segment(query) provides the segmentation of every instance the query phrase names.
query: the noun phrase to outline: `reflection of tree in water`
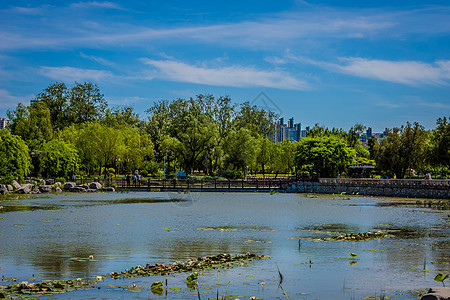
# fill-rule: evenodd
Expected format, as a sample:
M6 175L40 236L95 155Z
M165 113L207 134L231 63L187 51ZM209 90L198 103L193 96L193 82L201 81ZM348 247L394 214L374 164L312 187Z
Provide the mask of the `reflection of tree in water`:
M389 273L404 273L409 271L416 275L423 270L433 270L424 272L423 275L429 280L434 278L436 272L448 272L450 257L450 243L448 240L449 232L449 228L434 228L412 227L404 227L400 228L396 228L397 233L391 238L384 239L383 242L385 245L379 253L379 258L386 262L386 271Z
M89 276L98 275L102 267L102 261L95 258L98 257L97 253L94 248L90 250L86 248L77 247L77 245L66 245L65 249L52 249L46 245L42 247L35 247L34 251L30 249L25 250L28 254L33 252L31 259L31 263L35 266L51 279L80 277L84 278ZM88 258L92 255L93 259Z
M226 253L235 254L248 252L262 254L270 256L270 246L267 250L267 244L259 243L241 243L237 242L235 237L225 238L217 240L216 239L212 240L208 238L203 239L198 238L194 241L185 236L164 241L160 243L149 243L148 247L150 255L153 257L165 257L167 261L182 260L207 256L214 255L221 253Z

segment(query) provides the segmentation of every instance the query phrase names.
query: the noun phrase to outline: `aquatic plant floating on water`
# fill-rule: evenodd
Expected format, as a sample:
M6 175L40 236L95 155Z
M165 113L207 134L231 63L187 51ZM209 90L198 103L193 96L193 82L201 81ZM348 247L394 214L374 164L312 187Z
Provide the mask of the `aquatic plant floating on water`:
M153 265L147 264L145 267L141 266L133 267L128 270L120 272L113 272L105 276L115 279L124 278L131 278L158 275L168 275L173 273L190 272L208 269L225 269L237 266L245 265L254 260L268 259L270 257L261 255L259 256L248 252L245 254L239 254L235 255L229 254L221 254L214 256L207 256L180 262L176 262L164 265L162 264L157 264Z
M187 276L186 280L189 282L193 281L198 279L198 272L194 272L192 273L188 276Z
M381 231L380 231L375 232L353 233L345 233L338 236L328 237L330 238L324 238L314 239L314 241L319 241L317 242L326 241L356 241L354 242L363 241L367 241L375 239L379 239L387 237L390 237L390 235L386 233Z
M268 259L268 256L256 255L248 252L245 254L221 254L213 256L207 256L169 264L156 264L152 265L148 264L144 267L140 266L134 267L121 272L113 272L106 275L101 275L94 277L96 279L84 279L80 278L76 279L50 280L46 280L35 283L21 282L23 283L13 283L9 285L0 285L0 297L8 295L49 295L71 291L93 288L99 288L97 286L99 279L106 279L109 277L113 279L142 277L160 275L167 275L175 273L191 272L192 278L199 275L192 275L201 270L212 269L226 269L237 266L243 266L248 264L254 260ZM154 294L161 295L164 289L162 283L158 283L151 289ZM195 290L198 286L196 280L192 280L190 286Z
M440 273L435 276L434 281L441 282L442 282L443 286L445 287L444 281L449 278L449 274L445 274L445 275L441 273Z
M161 282L154 282L151 286L150 288L153 294L158 295L162 295L163 293L163 283Z

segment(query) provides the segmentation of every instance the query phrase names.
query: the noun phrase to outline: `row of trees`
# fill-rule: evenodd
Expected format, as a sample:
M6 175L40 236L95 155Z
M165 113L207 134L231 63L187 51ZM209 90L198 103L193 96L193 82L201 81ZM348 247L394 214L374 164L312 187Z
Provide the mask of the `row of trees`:
M275 173L296 172L306 176L331 177L346 173L349 164L376 164L380 171L403 178L407 169L433 167L448 170L450 126L445 118L438 120L438 128L427 132L418 124L404 126L390 130L389 135L378 144L376 139L369 140L368 150L364 149L358 140L365 127L358 123L347 132L341 129L329 129L317 125L309 131L308 136L295 143L288 141L273 143L271 137L277 117L274 113L246 102L240 105L233 104L228 96L216 98L211 95L199 95L195 98L156 101L146 112L147 120L141 120L131 107L109 108L105 99L97 86L91 83L76 83L71 89L62 83L56 83L46 88L34 98L29 106L19 104L16 109L8 112L10 123L10 133L4 130L0 135L0 177L9 175L22 178L32 171L38 175L67 177L77 173L101 174L103 169L114 168L122 173L144 169L154 174L171 173L177 170L185 170L188 174L197 169L213 176L242 177L250 173Z
M375 159L378 169L384 172L391 177L404 178L406 174L412 175L413 170L423 173L432 171L446 177L450 170L450 124L448 118L444 117L436 121L437 126L434 130L426 131L423 126L417 123L409 123L398 128L388 129L387 136L379 142L373 137L368 140L368 146L371 158Z

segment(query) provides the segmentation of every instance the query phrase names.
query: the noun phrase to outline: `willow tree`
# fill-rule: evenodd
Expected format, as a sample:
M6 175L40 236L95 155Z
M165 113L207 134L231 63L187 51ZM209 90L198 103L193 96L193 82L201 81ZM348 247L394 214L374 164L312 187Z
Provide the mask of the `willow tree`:
M297 145L295 161L298 169L305 169L311 173L319 177L334 177L339 173L345 172L347 168L353 161L356 156L356 152L353 148L349 147L347 143L344 139L334 136L324 136L322 137L307 137L300 140Z
M20 180L23 180L25 176L29 174L31 166L31 160L28 147L26 144L19 136L10 134L7 129L2 129L0 132L0 176L3 182L10 181L16 177Z

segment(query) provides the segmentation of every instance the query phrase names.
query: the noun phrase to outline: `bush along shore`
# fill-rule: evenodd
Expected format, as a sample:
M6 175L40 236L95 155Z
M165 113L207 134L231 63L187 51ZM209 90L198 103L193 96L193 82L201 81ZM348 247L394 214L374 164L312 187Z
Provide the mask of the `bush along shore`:
M9 193L24 194L35 194L55 192L58 193L65 191L70 192L97 192L101 191L106 192L114 192L116 188L112 187L106 187L102 186L99 182L92 182L85 184L78 185L74 182L67 182L63 184L60 182L55 182L52 180L48 180L46 181L41 179L37 181L29 181L24 184L20 184L15 180L10 184L0 184L0 195L5 195Z
M48 280L32 283L26 281L19 283L14 283L7 285L0 285L0 298L16 295L19 296L39 296L57 294L72 291L93 288L99 288L98 283L103 280L108 278L117 279L142 277L146 277L160 275L168 275L176 273L191 272L196 272L211 269L226 269L238 266L245 266L254 260L269 259L270 257L262 255L257 255L248 252L244 254L220 254L213 256L208 256L167 264L157 264L133 267L124 271L118 272L112 272L108 274L95 276L94 278L82 279L83 278L63 280Z

